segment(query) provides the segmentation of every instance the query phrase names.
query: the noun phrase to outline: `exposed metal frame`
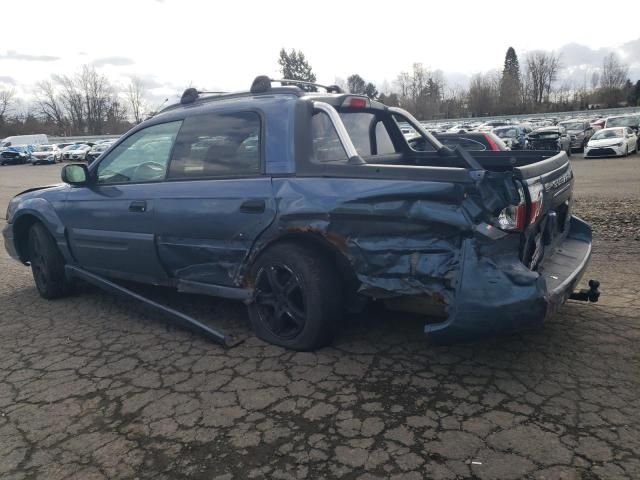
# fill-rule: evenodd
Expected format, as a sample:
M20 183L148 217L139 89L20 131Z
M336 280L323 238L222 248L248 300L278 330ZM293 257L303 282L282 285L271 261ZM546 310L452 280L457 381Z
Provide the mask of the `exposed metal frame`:
M424 138L434 147L436 151L446 148L438 139L424 128L424 126L407 111L401 108L397 107L388 107L388 111L394 114L404 117L411 126Z
M351 163L365 163L359 155L336 109L332 106L325 102L318 101L314 101L313 104L314 109L326 113L333 125Z

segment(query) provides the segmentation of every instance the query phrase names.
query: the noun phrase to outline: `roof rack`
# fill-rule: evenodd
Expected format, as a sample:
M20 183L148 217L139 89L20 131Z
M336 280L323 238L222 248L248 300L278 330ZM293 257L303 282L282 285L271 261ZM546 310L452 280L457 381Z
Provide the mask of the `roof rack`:
M229 92L219 91L200 91L194 88L187 88L183 93L181 97L180 104L189 104L194 102L203 94L208 94L221 95Z
M267 76L262 75L255 78L251 86L250 93L264 93L271 90L271 84L274 82L280 83L281 85L290 84L296 85L311 86L324 89L328 93L345 93L339 85L330 85L328 86L316 83L306 81L289 79L272 79Z

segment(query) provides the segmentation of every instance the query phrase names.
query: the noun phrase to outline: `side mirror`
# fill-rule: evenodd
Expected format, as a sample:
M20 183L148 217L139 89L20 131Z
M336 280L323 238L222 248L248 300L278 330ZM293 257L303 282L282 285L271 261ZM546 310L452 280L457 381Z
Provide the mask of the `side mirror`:
M80 186L88 184L89 174L88 169L86 165L82 164L69 164L64 166L61 172L61 177L62 181L68 184L76 186Z

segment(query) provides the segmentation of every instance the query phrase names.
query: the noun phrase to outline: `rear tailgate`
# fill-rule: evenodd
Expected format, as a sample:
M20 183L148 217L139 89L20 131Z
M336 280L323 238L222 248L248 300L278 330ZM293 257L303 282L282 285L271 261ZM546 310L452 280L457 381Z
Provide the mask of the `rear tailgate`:
M513 168L514 176L523 188L527 206L527 218L534 218L523 232L521 247L521 259L531 270L536 270L546 253L552 252L567 236L570 221L573 185L573 174L570 162L565 152L563 151L547 159L529 165Z

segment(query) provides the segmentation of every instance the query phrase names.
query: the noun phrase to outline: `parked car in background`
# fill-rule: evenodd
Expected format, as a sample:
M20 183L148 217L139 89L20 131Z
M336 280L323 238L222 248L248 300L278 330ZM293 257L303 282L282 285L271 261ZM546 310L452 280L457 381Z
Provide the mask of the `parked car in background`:
M546 150L565 151L570 157L571 153L571 139L566 130L563 126L560 125L556 126L550 126L539 128L528 135L527 138L528 149L537 150Z
M60 143L56 144L59 150L63 151L66 147L76 144L73 142L68 142L66 143Z
M488 121L483 124L479 125L476 130L481 132L486 131L490 131L497 127L511 125L512 122L509 120L491 120L493 121Z
M565 128L570 136L572 149L583 151L589 140L591 138L595 131L592 125L588 121L582 120L570 120L558 123Z
M62 153L58 146L54 144L48 145L36 145L31 155L30 162L32 165L45 164L53 164L57 162L62 161Z
M525 127L521 125L511 125L509 126L495 127L492 132L504 142L506 146L512 150L525 150L527 142L526 138L527 134L531 132L531 128Z
M44 134L35 134L31 135L26 135L10 136L3 139L0 143L0 148L15 146L36 145L44 144L48 144L48 137Z
M0 166L8 165L25 164L30 158L31 153L30 149L26 146L12 146L6 148L0 152Z
M628 127L632 129L637 134L640 123L640 115L624 115L620 116L609 117L605 119L604 128L621 127Z
M107 142L103 142L95 144L86 154L86 159L89 164L95 160L112 145L115 141L109 141Z
M505 151L509 150L506 144L496 135L492 132L468 132L466 133L435 133L434 136L444 145L453 149L460 145L466 150L471 151ZM429 151L433 147L421 137L415 137L408 140L409 145L416 151Z
M602 129L593 135L585 148L584 154L585 158L616 156L625 156L638 151L638 138L636 133L629 127L614 127Z
M83 161L87 159L87 153L91 150L91 146L87 144L73 144L63 149L63 159L66 160L83 160Z

